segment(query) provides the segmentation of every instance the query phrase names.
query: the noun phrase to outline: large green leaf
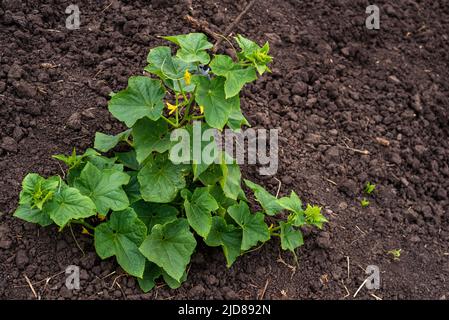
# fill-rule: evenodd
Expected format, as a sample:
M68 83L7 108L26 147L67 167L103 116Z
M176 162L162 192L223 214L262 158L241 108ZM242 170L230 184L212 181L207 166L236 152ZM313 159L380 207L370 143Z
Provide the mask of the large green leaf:
M107 152L115 147L118 143L122 141L126 141L129 137L131 132L131 130L127 130L125 131L120 133L116 135L108 135L100 132L96 132L95 137L94 148L102 152Z
M143 76L134 76L129 78L127 88L119 92L112 97L109 103L109 111L119 120L124 122L128 127L132 127L136 121L142 118L147 117L155 121L161 117L164 106L162 98L165 96L165 92L160 81Z
M173 57L171 53L171 49L165 46L162 46L151 49L149 53L147 59L149 65L144 69L148 72L158 75L162 79L167 80L173 90L173 85L176 84L178 80L182 80L186 70L192 70L193 66L189 64L177 57Z
M79 178L75 179L75 187L79 189L81 193L92 199L96 206L99 213L106 216L110 208L111 210L118 211L126 209L129 205L129 200L122 186L128 184L130 179L129 175L123 172L113 169L105 169L101 170L89 162L88 162L82 171Z
M94 240L96 251L100 258L105 259L115 255L119 265L128 273L139 278L143 277L145 265L145 258L138 249L147 234L147 229L143 222L139 220L136 214L132 209L129 208L119 212L113 212L109 221L98 225L95 229Z
M196 245L196 241L193 235L190 231L188 221L185 219L179 219L175 221L164 225L155 225L150 233L139 248L143 255L149 260L155 263L160 267L163 268L166 273L177 281L181 281Z
M271 216L275 215L284 209L278 202L278 199L272 195L268 192L261 186L248 180L244 180L246 185L253 191L256 199L261 205L267 214Z
M182 165L176 165L171 162L165 154L157 154L155 157L150 159L140 171L138 175L138 179L141 186L141 192L143 199L149 202L166 203L173 201L179 191L185 187L184 169Z
M175 221L177 219L178 211L175 207L165 204L151 203L143 201L138 201L132 205L140 220L145 223L149 232L151 232L152 228L157 224L163 225L167 223Z
M236 96L241 90L245 84L253 81L257 79L256 70L254 67L243 67L233 61L231 57L224 55L216 55L210 64L212 72L219 76L222 76L226 78L225 86L224 87L226 98L230 98Z
M217 77L210 79L204 76L195 76L191 78L198 85L195 97L197 104L204 107L204 113L207 124L210 126L221 130L227 122L233 106L236 102L235 99L226 99L224 88L225 78L221 77Z
M212 219L212 227L205 241L208 246L216 247L221 245L227 262L227 266L230 267L241 253L242 237L242 230L238 228L231 224L227 224L224 218L219 216L214 216Z
M294 252L296 248L302 245L303 245L303 237L301 231L295 229L291 223L286 223L282 221L280 223L280 232L281 246L283 250L289 250L293 252Z
M212 225L212 217L211 213L219 208L219 207L215 199L210 195L207 187L200 188L196 188L192 195L186 188L181 193L182 197L185 199L184 206L186 213L187 218L190 225L198 234L204 238L206 238L208 235Z
M144 118L137 121L132 130L134 147L136 152L136 158L139 163L141 163L154 151L162 153L170 149L171 144L167 123L161 119L157 121L153 121L148 118Z
M18 207L14 214L14 216L28 222L38 224L44 227L49 225L53 223L47 211L45 210L41 210L37 208L33 208L28 204L23 204Z
M256 245L259 241L264 242L270 239L270 233L268 227L264 221L264 215L261 213L251 214L250 210L246 202L242 201L237 205L235 205L228 208L228 213L234 220L243 230L243 235L242 239L241 250L245 251Z
M208 64L210 60L209 55L204 51L213 47L213 46L207 39L206 35L202 33L191 33L186 35L170 36L164 37L165 39L175 43L181 48L177 52L177 56L185 62L190 63L198 62L204 65Z
M94 202L89 197L82 195L78 189L70 187L63 187L60 191L55 193L51 201L45 205L44 211L48 212L50 217L58 226L62 227L66 225L70 220L75 219L87 218L96 214L96 207Z

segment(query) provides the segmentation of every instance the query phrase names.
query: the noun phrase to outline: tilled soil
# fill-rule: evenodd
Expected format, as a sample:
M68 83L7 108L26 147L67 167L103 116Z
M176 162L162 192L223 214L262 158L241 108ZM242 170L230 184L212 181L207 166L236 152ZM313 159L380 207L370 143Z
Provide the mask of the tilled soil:
M366 278L365 270L368 265L379 266L382 286L377 290L360 289L356 299L446 299L449 295L449 178L449 33L449 3L445 0L421 0L379 1L381 30L365 29L366 8L370 3L364 0L259 1L234 30L260 42L269 41L274 59L272 71L247 88L242 98L243 110L255 128L281 128L279 170L274 177L260 177L255 166L246 166L243 173L275 193L281 181L280 196L294 189L305 202L320 204L330 221L322 231L305 230L306 244L298 250L298 265L290 254L280 251L277 239L242 257L228 270L220 250L200 245L193 258L187 282L176 291L161 286L146 295L112 260L101 261L96 255L91 240L76 229L60 232L55 228L40 228L13 218L22 179L29 171L51 176L62 172L52 154L71 152L73 146L80 151L92 146L95 131L116 133L123 128L107 112L108 93L125 88L128 76L141 74L149 49L164 42L156 36L196 31L181 18L188 13L188 1L121 1L117 0L77 1L81 12L81 30L65 29L65 9L68 3L54 0L2 0L0 9L0 299L36 299L24 276L29 278L39 297L45 299L257 299L351 299ZM192 1L196 18L207 21L217 31L225 29L246 5L246 1L208 1ZM66 289L64 270L69 264L81 267L81 290ZM367 180L378 186L367 208L361 208L362 190ZM395 260L387 251L402 248L400 259Z

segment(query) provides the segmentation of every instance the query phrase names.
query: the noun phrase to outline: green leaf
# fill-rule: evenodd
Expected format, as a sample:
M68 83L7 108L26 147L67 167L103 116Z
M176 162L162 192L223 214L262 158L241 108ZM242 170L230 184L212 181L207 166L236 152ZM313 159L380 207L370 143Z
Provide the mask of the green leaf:
M163 204L151 203L143 201L139 201L131 205L140 219L146 226L150 233L152 229L156 224L164 225L167 223L173 222L177 219L178 211L175 207L169 205Z
M52 224L53 222L49 216L47 211L44 211L37 208L33 208L28 204L23 204L25 205L20 205L15 212L13 216L19 218L23 220L31 223L35 223L45 227Z
M138 218L136 214L132 209L129 208L119 212L113 212L109 221L101 224L95 228L94 241L96 251L100 258L105 259L115 255L119 265L128 273L139 278L143 277L145 265L145 258L138 249L147 234L146 226Z
M222 210L223 213L225 213L229 207L237 204L237 201L229 198L225 195L220 185L211 185L209 187L208 185L209 192L214 198L217 202Z
M295 253L295 249L300 246L304 244L303 239L302 233L298 230L295 230L292 224L281 221L280 223L281 233L280 231L281 246L283 250L289 250Z
M172 289L178 289L182 284L182 283L186 281L187 277L187 272L184 272L184 273L180 280L178 281L171 277L163 270L162 271L162 275L164 280L168 286Z
M192 33L184 35L172 36L163 37L167 40L173 42L181 47L177 52L177 57L188 63L198 62L204 65L208 64L210 60L209 55L204 51L213 47L213 46L207 39L206 35L202 33Z
M212 217L211 213L219 208L219 207L216 201L209 193L207 187L200 188L196 188L193 195L185 188L181 193L182 197L185 199L184 206L186 213L187 218L190 225L201 237L206 238L211 228L212 224Z
M157 121L153 121L147 118L144 118L137 121L132 130L134 147L136 152L136 158L139 163L141 163L153 152L163 153L170 149L171 144L167 123L161 119Z
M146 293L153 289L155 287L156 283L155 281L162 275L162 270L160 267L153 263L147 260L145 265L145 269L142 278L138 278L137 280L142 291Z
M268 192L261 186L248 180L245 180L245 184L253 191L256 199L261 205L267 214L271 216L275 215L284 209L278 202L278 199L272 195Z
M127 88L119 92L112 97L109 103L109 110L115 118L124 122L128 127L132 127L140 118L148 117L155 121L161 117L163 108L164 108L163 99L165 92L160 81L143 76L134 76L129 78Z
M142 197L140 191L140 185L138 181L137 176L138 172L136 171L127 171L126 174L130 175L130 179L128 184L123 186L123 190L124 190L126 194L130 204L132 204L142 199Z
M155 225L150 233L139 248L143 255L149 260L155 263L165 271L171 277L178 281L182 279L187 266L190 261L190 258L196 246L196 241L189 229L189 225L186 219L179 219L175 221L164 225Z
M226 78L225 86L224 87L226 98L230 98L236 96L241 90L245 84L253 81L257 79L256 71L254 67L248 67L244 68L240 65L234 62L231 57L224 55L216 55L210 64L212 72L219 76L222 76Z
M196 121L192 124L186 125L183 129L179 131L174 132L179 135L174 136L177 141L172 142L170 153L170 159L175 163L191 163L194 176L194 181L214 163L216 158L219 156L219 151L214 137L215 129L210 128L206 123Z
M171 84L172 90L177 81L172 80L182 80L186 70L193 70L193 65L189 64L177 57L173 57L171 54L171 49L165 46L155 47L157 48L152 49L148 55L147 60L149 64L145 69L145 71L158 75L162 79L167 80Z
M140 166L136 158L136 154L135 150L128 151L130 152L115 153L116 158L117 156L117 161L119 162L128 168L132 170L138 171L140 168Z
M302 207L302 203L297 194L293 191L292 191L290 196L288 197L284 197L280 199L277 200L277 203L282 207L292 212L293 212L289 217L289 221L292 221L293 225L297 227L304 225L305 221L304 211Z
M138 179L141 186L141 192L143 199L149 202L164 203L168 203L174 200L178 192L185 187L184 169L182 165L175 165L169 160L165 154L157 154L154 158L150 159L140 171L138 175Z
M272 57L268 55L269 50L269 46L268 41L262 48L254 42L246 38L241 35L237 35L235 39L242 51L237 55L240 60L246 60L252 63L261 76L265 72L270 70L266 65L272 61Z
M76 154L76 150L74 147L70 156L68 156L61 154L53 155L52 158L56 159L63 162L71 169L77 166L81 161L83 157L84 156L79 156ZM93 149L88 149L88 151L91 150L93 151Z
M75 219L87 218L96 214L96 208L94 202L89 197L82 195L78 189L70 187L63 187L60 192L56 192L54 196L50 202L45 205L45 210L56 224L61 227L65 226L70 220Z
M97 154L88 154L90 155L83 156L83 164L85 164L89 162L101 170L106 169L114 169L118 171L123 171L124 167L122 164L117 164L116 162L117 158L114 157L112 158L105 157Z
M224 160L227 155L225 155L220 166L223 174L219 182L222 188L225 195L229 198L234 200L241 199L246 199L245 194L241 187L241 174L239 165L235 161L229 164L230 160Z
M221 245L227 262L227 267L230 267L241 253L242 237L242 230L238 228L231 224L227 224L224 218L219 216L214 216L212 219L212 227L205 241L208 246L216 247Z
M131 130L127 130L125 131L120 133L116 135L108 135L100 132L96 132L95 137L94 148L102 152L107 152L115 147L118 143L122 141L126 141L129 137L131 132Z
M221 130L227 122L235 101L232 99L226 99L225 96L224 87L225 79L221 77L210 79L204 76L195 76L191 78L197 85L197 91L195 96L195 100L197 104L204 107L204 113L207 124L214 128L220 129Z
M227 125L231 130L236 131L240 129L244 125L251 127L248 121L244 116L242 113L240 105L240 97L237 95L232 98L232 100L233 100L231 112L228 119Z
M199 175L199 179L204 185L208 185L210 186L214 185L218 182L219 182L222 177L223 173L222 172L221 166L216 164L212 164L203 172Z
M30 173L23 179L22 184L22 189L20 195L19 204L24 205L28 205L32 208L37 208L41 210L46 202L51 200L61 181L61 180L58 176L54 176L46 179L35 173Z
M294 191L291 191L291 195L288 197L282 197L282 198L278 200L278 204L282 207L290 211L295 212L302 212L303 210L302 206L302 202Z
M329 221L322 215L321 211L321 207L316 206L312 206L308 204L305 211L304 210L305 215L305 219L308 224L314 225L321 229L324 223Z
M114 169L105 169L101 170L89 162L88 162L82 171L79 178L75 179L75 187L79 189L81 193L91 198L95 204L98 212L103 215L106 215L111 208L114 211L118 211L126 209L129 205L129 200L122 186L128 184L130 179L129 175Z
M228 208L228 213L243 230L243 235L242 239L241 250L245 251L256 245L259 241L264 242L270 239L270 233L268 227L264 221L264 215L261 213L251 214L248 206L245 202L241 201L238 205L235 205Z

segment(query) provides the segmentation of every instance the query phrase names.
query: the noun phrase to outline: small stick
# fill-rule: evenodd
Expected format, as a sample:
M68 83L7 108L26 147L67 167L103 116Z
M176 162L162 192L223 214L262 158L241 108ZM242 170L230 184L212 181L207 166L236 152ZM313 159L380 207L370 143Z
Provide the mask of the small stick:
M101 12L102 13L108 9L113 3L112 1L111 3L104 8Z
M363 150L350 147L344 142L346 149L351 150L351 151L365 155L369 155L371 153L367 150Z
M235 27L240 21L243 17L251 8L254 4L255 4L256 0L252 0L245 8L224 31L224 36L227 37L231 34L232 31ZM218 47L221 43L223 39L224 38L219 38L221 39L217 40L212 50L214 53L218 50Z
M268 278L263 289L262 293L260 295L258 300L262 300L264 296L269 283L269 279Z
M348 298L346 297L350 296L350 293L348 289L344 284L342 280L343 287L345 288L345 289L347 293L348 294L344 296L343 299Z
M386 147L390 146L390 141L389 141L386 139L380 137L376 137L375 140L379 145L386 146Z
M355 293L353 297L355 298L356 297L358 293L366 283L367 282L369 278L366 278L362 284L360 286Z
M103 280L111 276L117 272L115 271L112 272L100 279L101 280Z
M329 179L325 178L325 180L334 185L337 186L337 183Z
M69 223L69 227L73 238L77 246L82 253L84 257L85 256L85 252L83 250L80 246L75 236L72 228L70 224Z
M32 292L36 299L38 299L38 296L30 280L27 276L28 275L24 274L25 279L29 286Z
M350 260L349 256L345 257L347 258L347 277L349 280L350 276Z
M383 299L379 297L372 293L369 295L373 296L376 300L381 300Z
M278 181L279 182L276 194L275 198L276 197L277 199L282 185L282 182L278 179L275 177L274 179Z
M364 235L366 235L366 232L362 230L356 225L355 227Z
M213 38L214 38L214 40L218 42L221 38L219 34L210 29L208 23L204 21L200 21L193 17L189 15L185 15L184 18L187 22L191 24L194 28L204 32L206 33Z

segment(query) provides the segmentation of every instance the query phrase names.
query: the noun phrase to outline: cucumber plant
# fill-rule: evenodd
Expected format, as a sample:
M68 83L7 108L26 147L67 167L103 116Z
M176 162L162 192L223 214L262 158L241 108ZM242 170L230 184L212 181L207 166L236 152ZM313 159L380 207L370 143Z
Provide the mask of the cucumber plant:
M252 214L241 181L241 173L238 164L223 153L212 163L200 163L191 158L189 162L176 163L170 159L175 143L171 137L174 130L182 128L192 133L194 121L199 121L202 127L222 130L226 127L236 131L249 123L241 112L239 94L245 84L252 82L269 69L267 65L272 61L268 42L262 47L239 34L235 39L240 48L234 60L228 55L208 55L212 45L203 33L192 33L164 38L179 47L173 56L170 46L152 48L147 57L146 75L130 77L126 89L111 95L108 107L114 117L125 124L128 130L115 135L96 133L94 147L86 150L83 154L55 155L54 158L65 163L68 169L64 179L59 176L45 178L32 172L24 177L18 208L14 214L17 218L44 226L55 224L61 229L73 224L81 225L85 234L93 234L95 249L101 259L114 257L125 272L137 278L142 290L149 291L155 286L155 281L161 277L172 288L178 288L187 277L186 270L199 240L209 246L222 248L228 268L240 256L252 248L269 240L272 236L279 237L282 249L293 252L304 243L300 227L309 225L321 228L326 221L319 206L306 205L305 209L296 192L279 199L259 185L248 180L244 181L262 209ZM112 152L119 143L128 144L127 152ZM270 226L264 221L270 217ZM206 144L201 144L201 149L206 148Z

